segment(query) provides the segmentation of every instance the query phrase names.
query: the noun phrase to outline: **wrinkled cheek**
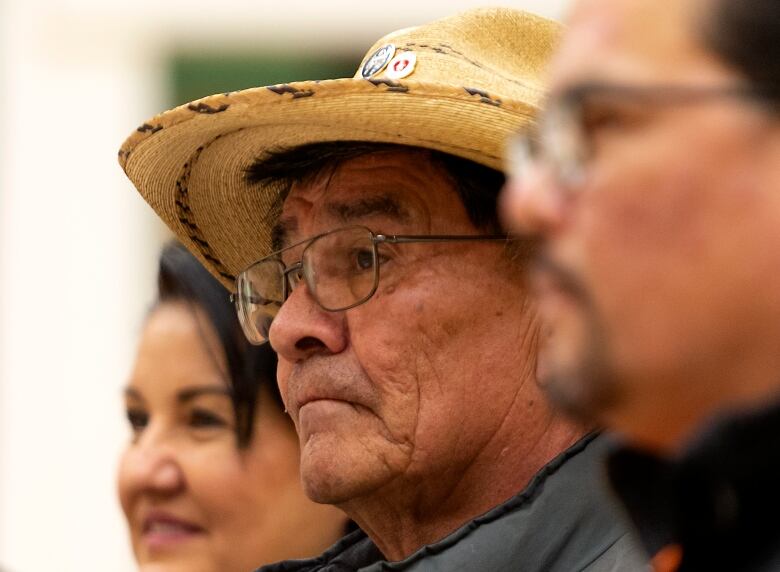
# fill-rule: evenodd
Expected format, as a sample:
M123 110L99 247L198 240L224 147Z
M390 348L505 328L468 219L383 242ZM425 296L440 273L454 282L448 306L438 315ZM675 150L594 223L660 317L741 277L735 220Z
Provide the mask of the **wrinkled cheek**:
M388 317L372 323L382 322L390 327L374 330L372 335L362 335L353 337L353 351L372 387L375 413L384 426L390 439L400 442L408 442L413 436L417 422L419 390L419 378L416 366L417 348L412 344L409 333L403 329L404 321L392 319Z
M459 346L457 341L465 332L469 317L463 314L468 311L453 297L457 294L444 288L456 286L451 279L444 286L433 272L421 272L414 276L407 276L402 287L391 284L383 291L384 295L373 300L369 304L348 312L350 335L356 356L373 384L379 398L380 408L379 415L393 438L399 441L412 442L420 431L420 413L427 402L439 399L446 393L448 369L457 361L452 348Z
M414 354L410 352L399 353L394 359L389 353L387 359L377 364L376 368L371 368L367 372L379 397L377 413L392 440L401 443L407 443L412 441L418 422L417 417L419 409L419 381L414 366Z

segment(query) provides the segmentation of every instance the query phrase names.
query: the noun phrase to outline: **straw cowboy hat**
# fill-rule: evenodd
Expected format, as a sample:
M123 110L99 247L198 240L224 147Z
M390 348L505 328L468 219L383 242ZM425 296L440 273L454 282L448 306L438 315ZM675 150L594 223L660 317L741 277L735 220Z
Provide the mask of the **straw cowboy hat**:
M370 48L353 78L280 84L209 96L163 113L147 121L126 140L119 151L119 163L143 197L184 244L230 289L236 275L252 262L270 252L270 234L280 191L246 182L246 169L270 150L318 142L361 141L403 144L442 151L500 170L505 138L532 118L544 93L542 72L560 34L559 24L521 11L499 8L482 8L386 35Z

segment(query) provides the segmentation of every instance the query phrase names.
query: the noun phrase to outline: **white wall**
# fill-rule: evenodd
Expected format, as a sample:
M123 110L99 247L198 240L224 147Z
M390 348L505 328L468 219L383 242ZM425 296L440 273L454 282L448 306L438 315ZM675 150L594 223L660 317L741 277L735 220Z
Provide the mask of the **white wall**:
M160 109L166 99L162 62L175 44L235 44L260 48L286 40L304 53L365 46L391 30L430 20L482 2L458 0L376 2L231 0L198 4L190 0L120 2L107 0L0 0L0 567L6 572L134 570L113 488L116 459L126 437L119 400L142 314L152 294L156 253L164 232L115 163L118 146L134 127ZM568 0L516 0L513 5L558 18Z

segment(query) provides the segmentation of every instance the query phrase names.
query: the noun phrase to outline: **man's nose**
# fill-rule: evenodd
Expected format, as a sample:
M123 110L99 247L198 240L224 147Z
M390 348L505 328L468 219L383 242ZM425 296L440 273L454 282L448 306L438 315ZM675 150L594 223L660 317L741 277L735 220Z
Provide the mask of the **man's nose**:
M563 192L554 180L548 169L538 166L525 172L522 177L514 176L508 180L501 197L502 218L507 222L507 226L513 231L523 234L535 235L545 237L555 233L564 221L565 197Z
M332 312L324 310L312 296L305 282L301 281L291 292L272 322L269 332L269 342L280 357L290 362L296 362L315 354L335 354L340 352L347 346L347 330L344 312Z

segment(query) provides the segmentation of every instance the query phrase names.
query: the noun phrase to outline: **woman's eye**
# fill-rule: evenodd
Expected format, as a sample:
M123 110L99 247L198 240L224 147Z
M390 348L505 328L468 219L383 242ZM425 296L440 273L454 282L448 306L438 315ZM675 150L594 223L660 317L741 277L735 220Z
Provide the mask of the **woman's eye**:
M126 409L126 417L132 430L137 433L147 426L149 421L149 415L145 411L138 409Z
M222 417L207 410L203 409L193 409L191 413L189 422L191 427L196 428L209 428L224 427L228 424Z

